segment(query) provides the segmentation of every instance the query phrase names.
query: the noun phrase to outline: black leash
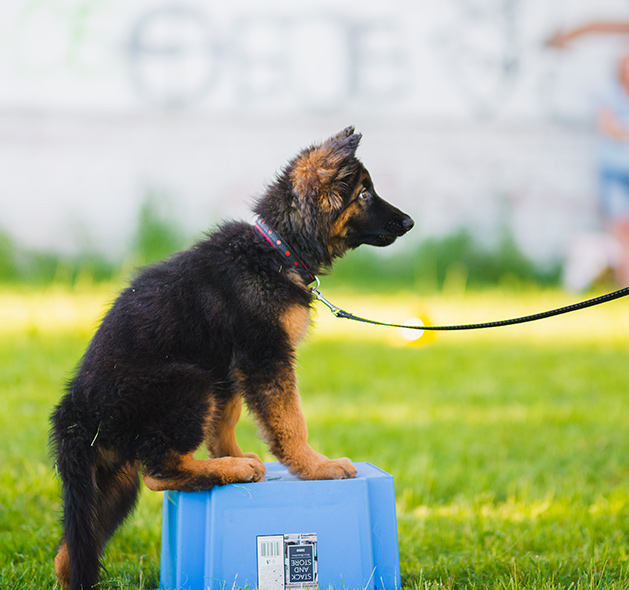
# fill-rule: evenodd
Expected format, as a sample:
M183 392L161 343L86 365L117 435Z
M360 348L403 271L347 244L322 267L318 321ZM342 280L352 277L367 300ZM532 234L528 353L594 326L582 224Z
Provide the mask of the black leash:
M481 329L513 325L547 318L594 306L629 295L629 286L597 297L563 307L531 315L515 318L490 322L471 324L437 326L409 325L387 323L360 317L345 311L335 306L326 299L319 290L319 281L317 277L317 285L310 290L316 298L329 308L332 313L337 317L375 325L398 328L439 331L451 331Z
M288 264L288 268L292 268L298 272L307 284L316 281L316 286L310 288L315 298L327 306L336 317L374 325L397 328L438 331L454 331L480 329L506 326L530 322L567 313L594 306L629 295L629 286L594 298L552 310L522 317L483 323L439 326L407 325L382 322L360 317L336 307L323 296L319 288L320 282L317 276L313 274L295 252L279 234L264 220L260 219L256 221L255 227L271 246L281 253Z

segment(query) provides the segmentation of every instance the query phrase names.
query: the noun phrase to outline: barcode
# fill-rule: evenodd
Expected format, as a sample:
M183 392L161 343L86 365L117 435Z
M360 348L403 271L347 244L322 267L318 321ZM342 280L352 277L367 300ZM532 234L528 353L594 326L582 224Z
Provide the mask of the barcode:
M268 541L264 542L260 542L260 553L261 557L277 557L282 555L282 542L278 541Z

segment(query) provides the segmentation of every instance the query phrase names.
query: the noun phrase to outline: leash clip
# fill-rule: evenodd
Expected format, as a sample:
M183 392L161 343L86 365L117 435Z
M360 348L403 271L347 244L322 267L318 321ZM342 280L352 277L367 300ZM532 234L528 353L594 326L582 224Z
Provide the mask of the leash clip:
M339 317L342 312L342 310L334 305L323 296L319 288L320 284L319 278L315 274L316 285L310 288L310 292L314 295L316 299L328 307L334 316Z

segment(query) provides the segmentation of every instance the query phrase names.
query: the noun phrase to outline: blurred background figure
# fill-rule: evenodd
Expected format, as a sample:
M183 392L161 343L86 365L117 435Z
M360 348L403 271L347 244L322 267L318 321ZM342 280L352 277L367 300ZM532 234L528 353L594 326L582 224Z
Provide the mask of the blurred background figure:
M559 29L549 38L547 42L549 46L559 49L565 49L569 48L572 42L580 38L594 34L620 34L622 35L629 34L629 22L599 21L592 21L570 29Z
M625 53L619 60L613 76L598 95L596 110L596 126L598 134L598 171L600 212L611 237L593 234L582 234L573 241L569 249L564 282L572 289L582 289L608 266L613 268L616 281L623 286L629 285L629 53ZM559 49L568 49L574 41L585 36L600 34L629 35L629 22L612 22L596 21L568 30L557 31L548 41L549 46Z
M616 279L621 286L629 285L629 54L619 61L617 78L613 81L605 95L598 112L597 128L600 134L600 187L601 209L610 231L620 246L620 253L615 268Z

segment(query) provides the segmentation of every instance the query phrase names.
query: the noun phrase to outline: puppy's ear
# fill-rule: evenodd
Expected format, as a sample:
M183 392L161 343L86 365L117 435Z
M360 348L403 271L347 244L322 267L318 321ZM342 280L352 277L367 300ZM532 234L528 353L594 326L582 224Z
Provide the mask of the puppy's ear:
M348 126L341 131L333 137L337 139L347 138L355 133L355 127L353 126Z
M361 134L356 134L353 127L348 127L321 144L303 151L294 161L290 175L293 185L298 197L307 201L318 201L320 207L334 209L342 206L343 202L340 183L354 172L358 162L355 158L355 153L361 138Z
M355 129L353 126L349 126L341 131L337 134L329 139L328 139L326 143L331 143L336 145L338 149L344 152L349 157L354 156L362 136L360 133L355 133Z

